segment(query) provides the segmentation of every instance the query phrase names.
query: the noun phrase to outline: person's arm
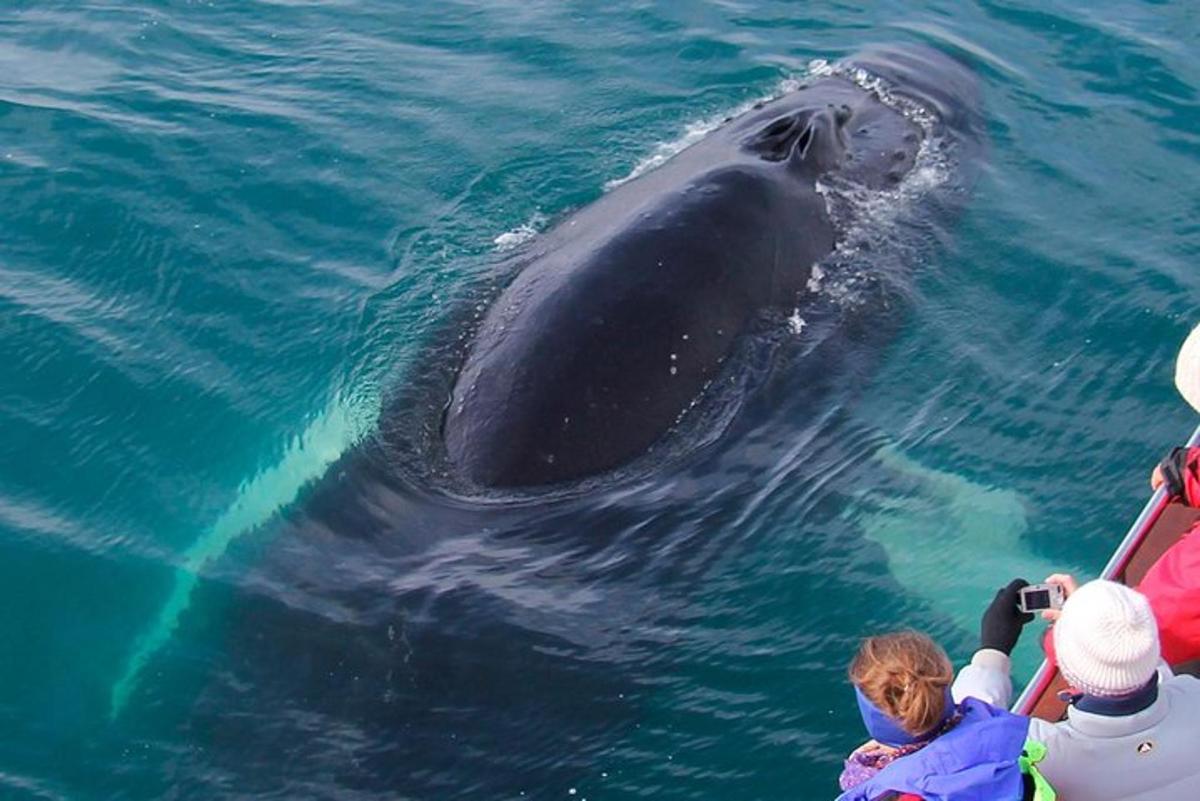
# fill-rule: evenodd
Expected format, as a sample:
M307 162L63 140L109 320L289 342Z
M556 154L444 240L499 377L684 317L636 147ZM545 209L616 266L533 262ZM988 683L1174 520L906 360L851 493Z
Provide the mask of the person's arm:
M1012 696L1011 665L1010 655L1018 640L1024 625L1033 619L1033 615L1021 612L1018 606L1019 591L1029 583L1023 579L1016 579L998 591L981 619L980 647L969 664L960 671L950 691L956 703L970 696L995 706L1006 707L1010 704Z
M1011 676L1011 658L1002 651L984 648L977 651L970 662L959 671L951 690L955 702L960 703L968 697L972 697L998 707L1007 708L1011 703L1013 691Z
M1167 494L1189 506L1200 506L1200 447L1176 447L1152 472L1151 483L1153 488L1165 487Z

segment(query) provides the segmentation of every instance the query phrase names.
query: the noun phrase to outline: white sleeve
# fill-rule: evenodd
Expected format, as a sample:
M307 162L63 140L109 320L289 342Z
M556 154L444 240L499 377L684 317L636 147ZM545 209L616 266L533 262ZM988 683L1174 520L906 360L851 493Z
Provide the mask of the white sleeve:
M1009 707L1012 697L1011 658L997 649L981 649L974 654L970 663L960 670L952 687L952 696L957 704L968 697L972 697L1001 708Z

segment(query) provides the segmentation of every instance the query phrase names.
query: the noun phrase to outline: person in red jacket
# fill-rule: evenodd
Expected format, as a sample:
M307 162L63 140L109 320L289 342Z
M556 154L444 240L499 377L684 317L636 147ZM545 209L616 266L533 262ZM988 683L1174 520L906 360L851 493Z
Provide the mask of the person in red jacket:
M1200 521L1164 553L1148 571L1138 588L1149 600L1159 624L1163 658L1170 664L1179 665L1200 659L1200 533ZM1189 506L1200 507L1200 448L1176 448L1154 471L1152 483L1155 487L1164 486L1170 496Z
M1163 658L1170 664L1177 665L1200 659L1200 536L1198 523L1182 537L1151 567L1138 588L1149 600L1159 624ZM1169 496L1189 506L1200 507L1200 448L1181 448L1173 450L1153 471L1151 482L1153 489L1164 487ZM1200 326L1196 326L1181 347L1176 363L1175 380L1177 389L1188 404L1200 413Z

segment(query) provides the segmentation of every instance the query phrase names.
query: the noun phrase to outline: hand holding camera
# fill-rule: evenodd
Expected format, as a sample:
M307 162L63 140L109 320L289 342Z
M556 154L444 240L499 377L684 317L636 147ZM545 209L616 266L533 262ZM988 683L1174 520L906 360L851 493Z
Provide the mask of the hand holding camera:
M1032 620L1038 611L1044 619L1052 622L1058 619L1064 602L1079 585L1070 574L1052 574L1043 584L1031 585L1024 579L1015 579L1005 587L999 590L983 616L981 623L980 647L997 650L1010 655L1018 640L1024 625Z
M980 648L993 649L1010 655L1020 636L1023 626L1033 619L1034 615L1030 612L1023 611L1020 606L1020 592L1029 585L1026 580L1018 578L999 590L983 616L981 623Z
M1050 622L1056 621L1061 614L1061 609L1066 600L1079 586L1077 580L1069 574L1062 573L1049 575L1042 586L1050 585L1056 587L1061 594L1061 599L1055 604L1040 609L1041 617Z

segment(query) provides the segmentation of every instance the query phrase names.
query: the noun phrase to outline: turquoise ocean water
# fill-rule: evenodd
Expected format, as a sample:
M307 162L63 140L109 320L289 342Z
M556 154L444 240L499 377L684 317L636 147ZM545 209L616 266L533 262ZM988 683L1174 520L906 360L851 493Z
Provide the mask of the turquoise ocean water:
M0 799L760 798L833 796L841 756L862 737L843 671L859 635L907 624L933 632L958 659L969 655L981 604L1015 572L1036 580L1053 568L1097 571L1145 498L1148 467L1196 423L1170 386L1174 350L1199 313L1200 12L1189 2L531 2L418 3L381 1L8 2L0 11ZM393 400L450 356L506 255L619 180L686 145L727 114L869 44L929 43L966 59L980 77L989 142L963 215L916 250L897 325L850 386L798 403L785 380L757 396L758 413L716 454L638 481L551 503L487 504L444 496L421 470L420 451L384 448L377 415L399 403L416 430L436 420L437 409Z

